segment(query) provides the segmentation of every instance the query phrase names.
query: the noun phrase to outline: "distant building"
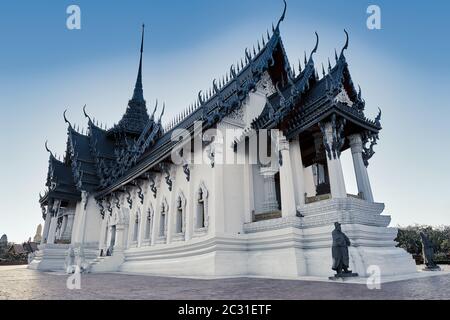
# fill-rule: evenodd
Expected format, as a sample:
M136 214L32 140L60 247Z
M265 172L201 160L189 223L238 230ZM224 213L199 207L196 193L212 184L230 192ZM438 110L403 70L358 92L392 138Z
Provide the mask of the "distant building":
M33 242L38 243L40 243L42 240L42 226L40 223L37 227L35 237L34 235Z
M8 254L17 256L18 255L23 255L27 254L27 252L24 247L23 244L12 244L8 251Z
M8 250L8 254L13 255L27 255L36 251L38 251L38 244L34 242L26 242L22 244L12 244Z
M27 253L32 253L38 251L38 243L34 242L27 242L23 244L24 251Z

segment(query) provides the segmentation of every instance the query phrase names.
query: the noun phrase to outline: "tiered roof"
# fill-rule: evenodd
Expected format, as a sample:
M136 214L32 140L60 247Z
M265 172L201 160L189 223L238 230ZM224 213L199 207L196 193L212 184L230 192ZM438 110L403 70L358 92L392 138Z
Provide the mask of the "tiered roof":
M364 102L353 86L344 53L348 46L348 33L346 43L333 68L329 62L328 72L322 67L323 78L319 78L312 55L318 50L319 38L316 32L316 45L310 55L309 59L305 58L304 68L299 67L299 73L292 69L288 60L280 34L280 25L286 15L286 1L283 13L276 26L272 26L272 34L262 38L252 50L245 49L245 58L230 67L229 73L218 81L214 80L211 89L205 92L199 91L197 100L163 128L161 120L165 105L158 120L154 118L159 104L156 105L152 115L148 115L143 93L142 76L144 29L142 35L139 68L133 96L124 115L119 123L108 131L95 125L84 109L85 116L89 119L89 129L86 135L75 131L69 121L67 154L62 175L68 180L71 172L73 183L71 189L77 196L82 190L95 194L97 199L101 199L131 183L150 170L165 171L164 163L178 142L172 140L172 132L176 129L185 129L194 132L194 122L201 121L203 130L213 127L225 117L241 107L250 92L254 90L264 74L268 74L277 91L269 97L263 112L252 123L252 129L260 129L281 128L288 137L297 135L319 120L326 117L332 112L336 112L354 121L376 135L381 128L378 116L375 122L364 117ZM348 104L337 97L343 92L349 98Z

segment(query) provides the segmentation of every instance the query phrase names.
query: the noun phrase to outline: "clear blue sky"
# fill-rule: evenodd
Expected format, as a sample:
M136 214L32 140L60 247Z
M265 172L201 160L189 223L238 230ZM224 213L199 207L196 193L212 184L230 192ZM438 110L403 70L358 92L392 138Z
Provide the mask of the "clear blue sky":
M212 79L220 76L243 55L245 47L251 47L281 14L282 0L220 0L49 1L29 1L17 0L0 3L0 144L1 148L0 167L0 234L6 233L12 241L22 241L33 235L41 216L37 194L44 189L49 157L43 146L46 139L56 154L64 154L66 139L66 126L62 118L62 111L69 106L68 116L74 122L85 125L81 107L87 103L90 115L111 125L119 120L131 95L137 71L140 26L143 21L147 26L144 63L144 93L149 105L157 98L166 101L169 110L166 120L195 100L198 90L210 88ZM333 55L334 48L342 48L345 28L350 32L350 45L347 55L354 82L362 86L368 116L376 116L378 106L383 109L383 131L369 168L375 200L386 203L386 214L392 215L394 225L420 223L437 225L450 223L450 157L449 142L450 136L448 92L450 88L449 29L450 2L446 1L315 1L288 0L288 11L281 31L290 60L294 62L314 46L314 31L318 30L321 40L316 62L320 63ZM66 28L66 7L71 4L80 5L82 14L82 30L72 32ZM380 5L382 14L382 30L371 31L366 28L366 10L369 4ZM344 167L349 191L356 190L348 153L344 158Z

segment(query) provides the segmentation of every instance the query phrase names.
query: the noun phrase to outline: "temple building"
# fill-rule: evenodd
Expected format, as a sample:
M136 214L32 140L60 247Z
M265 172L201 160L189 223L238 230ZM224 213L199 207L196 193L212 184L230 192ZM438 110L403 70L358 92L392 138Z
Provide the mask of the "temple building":
M44 224L40 248L29 267L41 270L63 270L76 265L89 272L124 272L181 276L266 276L270 277L327 276L332 275L331 234L335 222L340 222L350 241L350 269L365 277L368 266L379 266L382 276L417 272L414 261L403 249L396 248L397 229L389 227L391 217L383 214L384 204L375 201L367 170L381 129L381 113L373 120L365 116L366 105L361 92L353 83L345 53L350 43L347 32L344 46L326 66L317 67L313 59L320 42L316 33L316 45L297 67L293 68L287 58L280 31L287 7L276 25L251 50L245 49L245 57L230 69L222 79L213 81L211 89L198 93L197 102L163 125L164 106L155 106L149 114L144 96L142 72L143 64L144 30L142 36L138 73L134 91L122 119L110 128L103 128L83 109L88 125L87 133L78 132L64 114L67 125L67 147L64 160L58 160L45 144L50 156L45 195L39 196ZM351 151L358 190L357 194L347 194L340 154ZM267 151L268 162L260 156L263 149Z

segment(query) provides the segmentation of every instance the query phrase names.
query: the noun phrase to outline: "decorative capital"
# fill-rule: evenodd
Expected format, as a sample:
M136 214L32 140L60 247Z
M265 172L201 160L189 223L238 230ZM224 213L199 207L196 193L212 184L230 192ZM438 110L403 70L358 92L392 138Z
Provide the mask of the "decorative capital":
M363 152L363 146L362 139L360 134L355 134L348 137L350 146L351 148L351 152L354 154Z
M278 143L279 151L289 151L289 142L284 135L280 133L278 137Z
M341 154L341 150L345 142L344 131L344 127L346 123L346 120L342 118L337 118L335 114L333 114L330 122L324 124L320 123L318 125L322 132L323 136L323 143L328 156L329 160L335 159L339 159Z

